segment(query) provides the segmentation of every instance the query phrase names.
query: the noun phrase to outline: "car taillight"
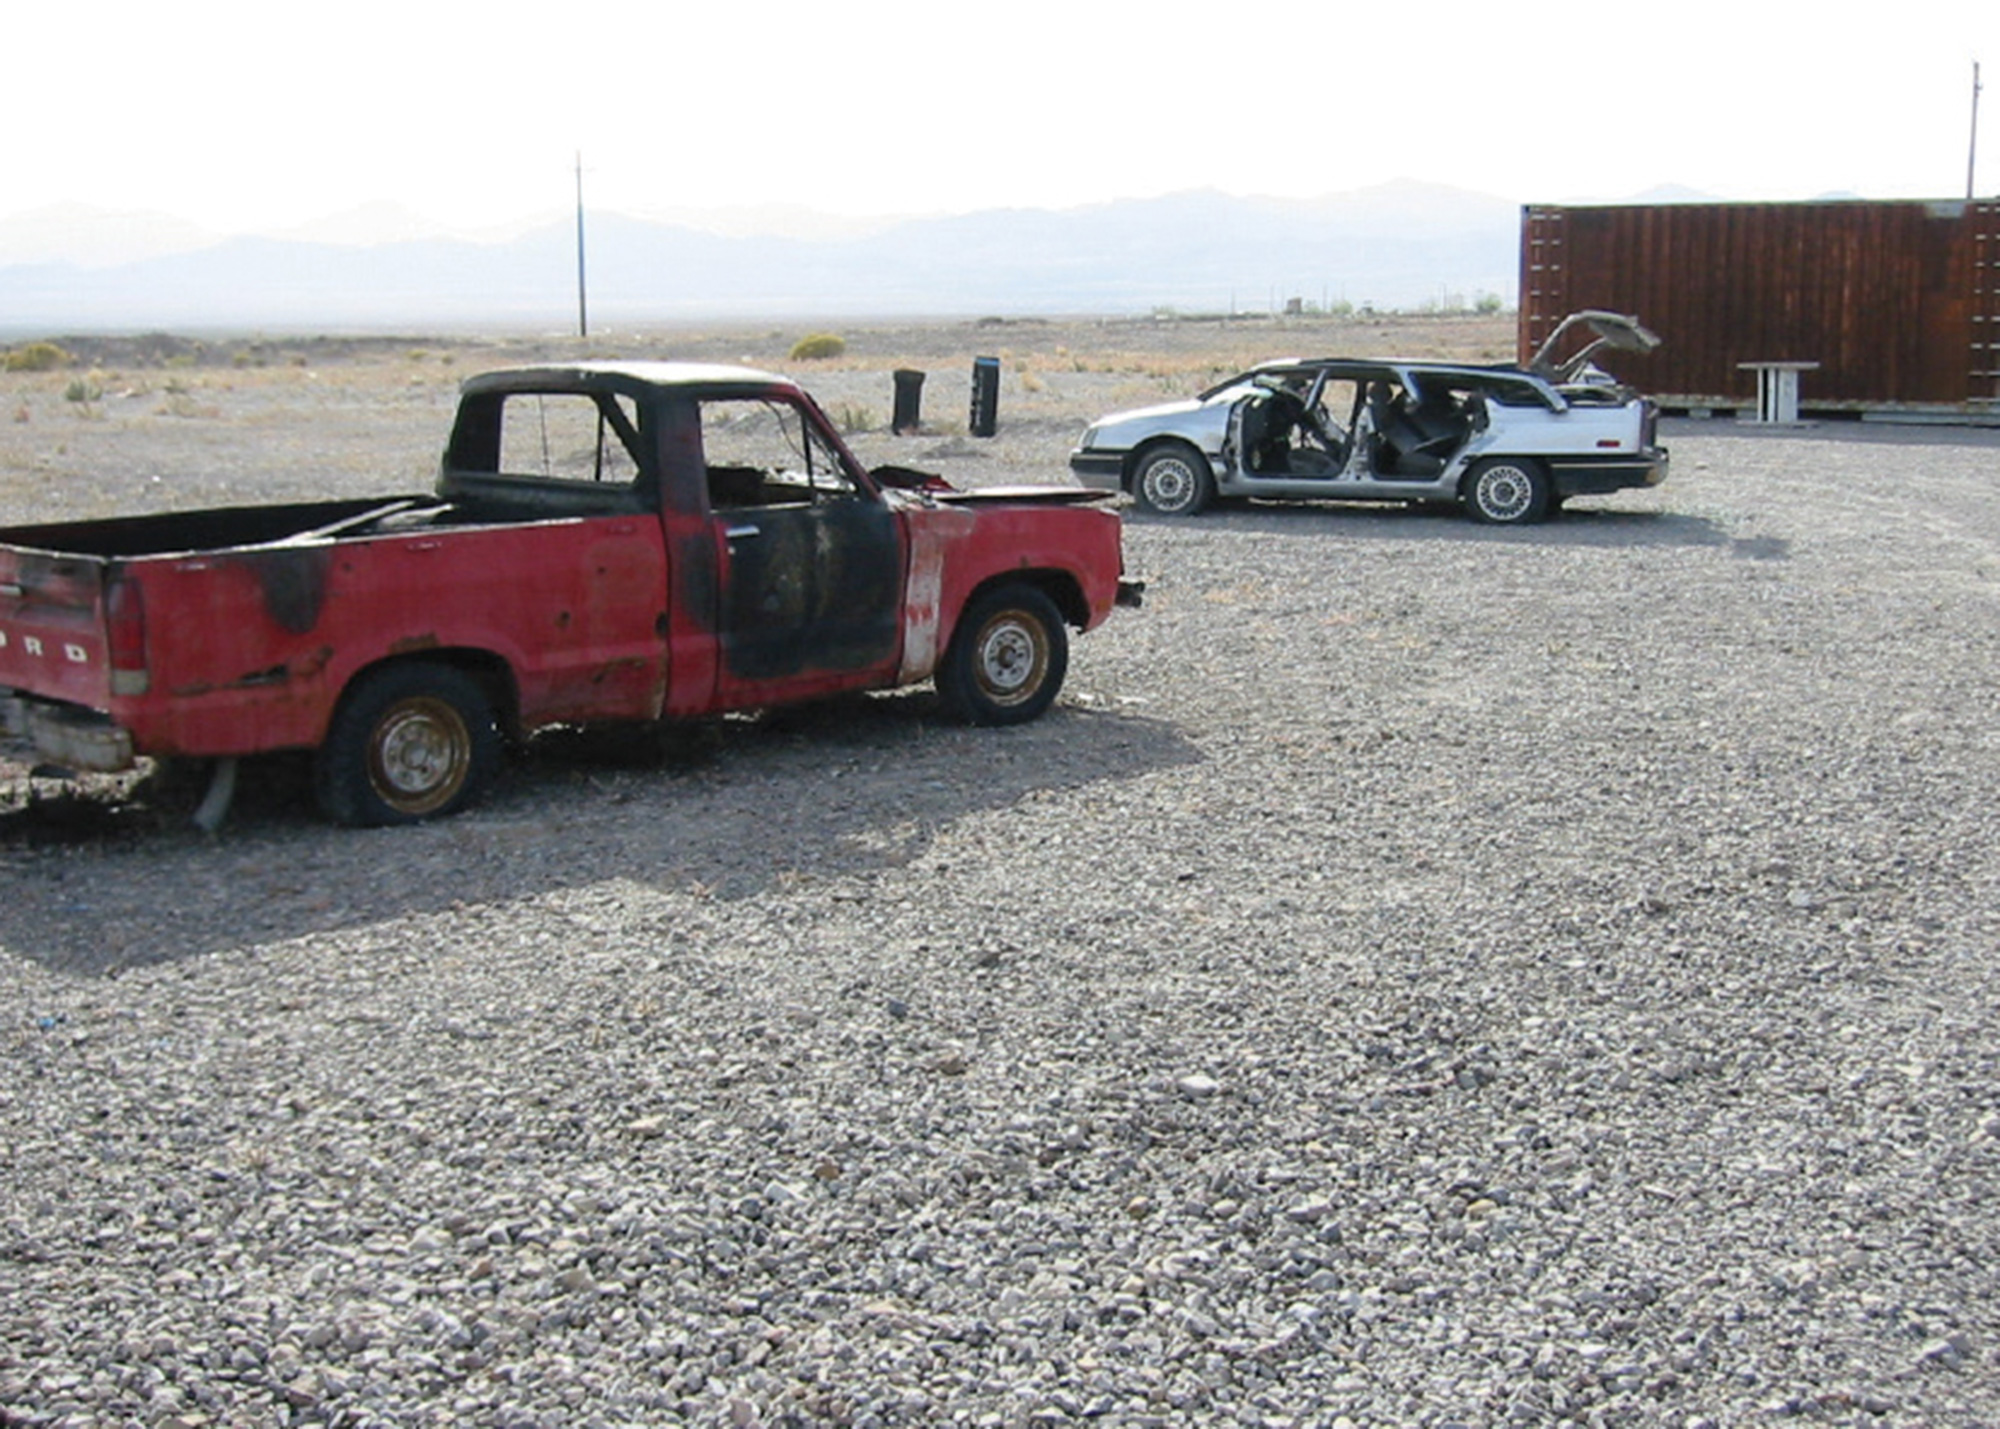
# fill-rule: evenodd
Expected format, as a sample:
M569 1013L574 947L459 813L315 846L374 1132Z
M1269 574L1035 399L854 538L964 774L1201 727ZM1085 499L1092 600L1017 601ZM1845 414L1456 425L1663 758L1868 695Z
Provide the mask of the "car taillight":
M118 694L143 694L148 686L144 603L140 588L135 582L115 578L108 587L105 603L108 639L108 652L112 692Z

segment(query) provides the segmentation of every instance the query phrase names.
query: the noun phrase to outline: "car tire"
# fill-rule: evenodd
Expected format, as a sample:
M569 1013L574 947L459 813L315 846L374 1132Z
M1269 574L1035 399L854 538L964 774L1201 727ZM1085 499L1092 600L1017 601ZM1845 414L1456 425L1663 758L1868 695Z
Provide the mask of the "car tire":
M1477 522L1500 525L1528 524L1546 519L1551 507L1550 479L1540 463L1529 458L1499 457L1477 461L1466 474L1460 490L1467 514Z
M1206 457L1192 446L1176 442L1153 448L1142 457L1134 470L1131 489L1136 502L1143 510L1166 516L1193 516L1206 508L1215 495L1213 476Z
M1015 581L975 597L961 613L935 681L941 703L952 718L975 725L1000 726L1024 723L1039 717L1057 697L1066 676L1068 637L1062 615L1048 595L1034 586Z
M360 678L344 696L316 760L316 790L323 813L338 823L354 826L407 824L456 812L476 796L493 775L500 759L501 741L489 699L476 681L460 670L440 664L419 662L388 665Z

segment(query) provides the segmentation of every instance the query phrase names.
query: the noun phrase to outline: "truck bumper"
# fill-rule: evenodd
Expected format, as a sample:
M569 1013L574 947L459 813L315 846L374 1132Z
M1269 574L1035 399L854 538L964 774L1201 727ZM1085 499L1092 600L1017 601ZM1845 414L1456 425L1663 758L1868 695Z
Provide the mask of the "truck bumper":
M131 768L135 761L131 733L111 721L107 715L80 707L30 699L9 691L0 690L0 733L29 742L40 760L78 771L116 772Z

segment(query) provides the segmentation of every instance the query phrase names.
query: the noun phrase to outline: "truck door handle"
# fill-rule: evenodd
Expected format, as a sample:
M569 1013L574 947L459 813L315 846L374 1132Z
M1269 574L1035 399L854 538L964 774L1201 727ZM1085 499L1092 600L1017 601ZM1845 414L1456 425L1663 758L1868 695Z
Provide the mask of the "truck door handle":
M761 535L761 527L752 524L730 526L726 528L725 535L728 540L747 539Z

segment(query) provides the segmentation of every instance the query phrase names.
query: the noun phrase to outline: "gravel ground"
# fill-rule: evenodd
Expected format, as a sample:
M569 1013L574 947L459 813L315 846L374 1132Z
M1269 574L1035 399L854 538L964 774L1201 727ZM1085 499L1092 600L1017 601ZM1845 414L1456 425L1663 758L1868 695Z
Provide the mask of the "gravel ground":
M1126 527L1149 602L1077 642L1063 702L1031 728L971 732L938 723L926 690L710 727L668 740L545 739L477 810L432 827L355 833L319 825L285 766L252 783L221 837L194 834L148 804L15 776L0 785L0 1423L12 1425L1011 1425L2000 1424L1996 943L2000 435L1831 427L1771 432L1675 423L1672 481L1514 532L1398 509L1252 508ZM140 396L82 420L37 388L0 442L0 516L234 495L421 485L451 399L426 356L418 381L344 387L341 371ZM1000 441L863 439L968 479L1056 479L1079 420L1165 375L1096 369L1007 389ZM865 365L812 380L832 406L883 386Z

